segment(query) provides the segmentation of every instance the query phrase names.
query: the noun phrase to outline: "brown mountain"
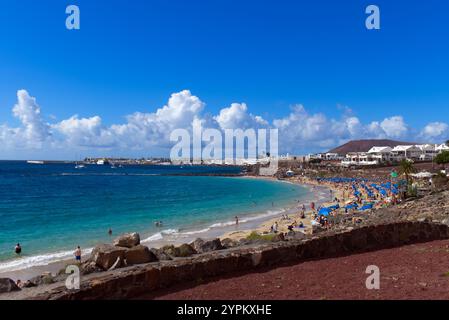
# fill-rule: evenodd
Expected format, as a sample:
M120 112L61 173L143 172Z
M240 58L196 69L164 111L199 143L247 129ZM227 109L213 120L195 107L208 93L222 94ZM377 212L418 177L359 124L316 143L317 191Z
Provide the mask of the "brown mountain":
M394 147L400 145L412 145L417 143L404 142L391 140L377 140L373 139L371 140L354 140L347 143L343 145L333 149L328 152L333 153L337 153L341 155L345 155L350 152L365 152L369 151L372 147L377 146L383 146Z

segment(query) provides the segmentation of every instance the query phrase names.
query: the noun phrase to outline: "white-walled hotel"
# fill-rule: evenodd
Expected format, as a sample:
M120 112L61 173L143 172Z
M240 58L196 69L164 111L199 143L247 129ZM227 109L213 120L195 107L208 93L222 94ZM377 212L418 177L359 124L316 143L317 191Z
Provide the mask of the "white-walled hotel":
M422 145L400 145L393 148L389 147L376 146L371 148L368 152L360 152L348 153L342 163L343 166L366 166L392 162L399 162L403 160L420 161L432 161L440 152L449 151L449 146L443 144L439 145L429 144L424 144Z

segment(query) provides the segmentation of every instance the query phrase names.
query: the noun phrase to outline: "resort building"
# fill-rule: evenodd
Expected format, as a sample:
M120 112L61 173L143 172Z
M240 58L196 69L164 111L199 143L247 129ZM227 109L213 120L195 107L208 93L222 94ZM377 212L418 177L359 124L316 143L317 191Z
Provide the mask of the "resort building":
M357 152L353 153L348 153L342 163L343 166L370 166L379 164L380 161L374 157L369 153L364 153Z
M393 148L386 146L384 147L374 147L369 150L368 153L372 158L376 160L380 163L385 162L389 162L394 161L394 157L392 153Z
M437 146L432 144L425 144L415 146L421 150L421 154L419 160L424 161L433 161L436 156L438 155L439 151L437 150Z
M385 146L377 146L373 147L367 152L356 152L348 153L345 158L341 163L342 166L363 166L376 165L386 163L399 162L403 160L420 161L433 161L438 154L444 151L449 151L449 146L445 145L424 144L422 145L401 145L393 148Z
M445 151L449 151L449 146L445 144L441 144L441 145L436 146L436 152L439 153Z
M394 148L393 147L392 154L393 156L395 161L410 160L420 160L420 157L422 153L421 149L414 145L401 145Z

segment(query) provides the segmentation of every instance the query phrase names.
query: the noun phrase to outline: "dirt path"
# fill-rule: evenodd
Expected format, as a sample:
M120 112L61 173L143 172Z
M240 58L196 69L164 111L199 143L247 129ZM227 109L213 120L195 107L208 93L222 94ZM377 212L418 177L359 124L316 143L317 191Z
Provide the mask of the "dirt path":
M235 274L223 279L214 279L207 283L201 284L191 283L160 291L140 298L147 299L184 299L188 300L217 299L298 299L302 300L307 299L449 299L449 240L444 240L383 250L344 257L301 263L296 265L284 266L271 270L263 270L248 275ZM365 273L367 265L377 265L380 269L380 290L367 290L365 284L366 279L369 275Z

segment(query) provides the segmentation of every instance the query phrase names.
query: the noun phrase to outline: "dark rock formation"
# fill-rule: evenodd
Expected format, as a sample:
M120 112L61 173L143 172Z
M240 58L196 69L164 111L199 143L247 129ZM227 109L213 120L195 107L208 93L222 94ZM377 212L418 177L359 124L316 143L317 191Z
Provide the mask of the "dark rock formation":
M175 257L188 257L193 255L197 253L197 252L191 245L187 244L183 244L177 248Z
M163 250L159 249L151 248L150 251L156 256L157 260L161 261L165 261L172 260L172 259L169 254L165 253Z
M31 283L35 286L37 286L45 284L51 284L55 282L55 280L53 276L49 273L46 273L39 276L34 277L28 281Z
M0 293L4 293L16 291L20 291L20 289L12 279L6 278L0 278Z
M190 244L198 253L203 253L207 252L220 250L224 249L220 239L217 238L212 240L206 241L202 239L198 238L194 242Z
M187 257L192 256L192 255L197 253L196 251L191 245L187 244L182 244L181 246L177 247L173 246L175 245L170 245L164 246L161 250L163 253L172 257Z
M224 238L226 239L221 240L222 246L225 248L232 248L238 246L238 242L229 238Z

